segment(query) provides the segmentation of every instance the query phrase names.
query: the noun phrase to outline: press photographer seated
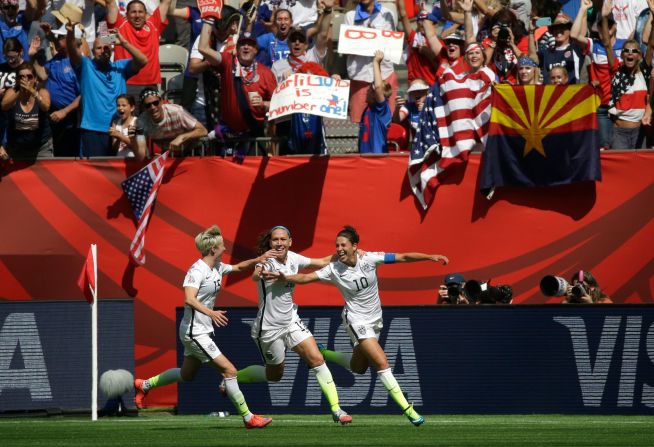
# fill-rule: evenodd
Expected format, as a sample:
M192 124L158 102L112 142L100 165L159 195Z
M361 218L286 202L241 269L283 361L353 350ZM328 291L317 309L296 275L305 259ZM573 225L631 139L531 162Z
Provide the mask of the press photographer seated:
M437 304L470 304L464 293L463 287L465 283L465 279L463 275L459 273L449 273L445 275L443 282L439 287Z
M581 270L572 276L569 286L566 293L566 297L563 303L601 304L612 304L613 302L609 296L602 291L596 279L590 271L585 271Z

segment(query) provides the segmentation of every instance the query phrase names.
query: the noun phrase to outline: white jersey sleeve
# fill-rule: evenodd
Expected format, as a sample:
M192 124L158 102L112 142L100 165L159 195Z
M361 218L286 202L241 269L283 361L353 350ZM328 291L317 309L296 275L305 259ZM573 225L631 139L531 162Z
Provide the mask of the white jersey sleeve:
M199 289L202 280L205 274L194 264L189 270L186 275L183 283L183 287L193 287Z
M320 269L315 272L320 280L323 281L328 282L332 282L333 274L332 267L332 263L330 263L330 264Z

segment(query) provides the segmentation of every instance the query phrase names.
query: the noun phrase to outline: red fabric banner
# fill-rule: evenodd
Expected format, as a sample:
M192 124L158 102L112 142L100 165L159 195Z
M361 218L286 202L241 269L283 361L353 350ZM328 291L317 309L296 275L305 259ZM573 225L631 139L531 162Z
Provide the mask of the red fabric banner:
M603 152L602 161L603 181L544 188L502 188L490 202L478 193L479 155L472 154L467 167L448 172L430 209L423 213L410 188L406 173L407 157L301 157L247 158L241 166L220 158L169 159L148 230L147 265L135 268L129 260L129 244L136 228L129 205L119 183L145 165L126 161L44 161L0 177L0 232L0 300L40 300L75 299L80 296L75 282L91 241L103 255L97 276L105 298L135 297L136 376L148 377L176 363L174 308L183 304L182 282L187 268L199 257L193 241L195 235L215 222L222 228L228 250L223 262L237 262L253 256L258 234L273 225L283 224L293 231L293 250L313 258L333 253L336 232L346 223L359 229L363 250L394 252L415 251L445 254L452 260L450 266L423 263L382 266L379 270L383 305L434 305L438 286L446 272L462 272L466 278L512 284L517 303L558 302L542 295L537 284L546 273L569 277L578 269L591 270L604 290L617 302L632 303L652 302L654 267L654 206L654 152ZM217 306L256 306L257 290L247 274L229 275ZM336 288L318 283L297 288L295 295L298 305L343 305ZM175 387L165 387L148 397L151 404L172 405L176 400Z

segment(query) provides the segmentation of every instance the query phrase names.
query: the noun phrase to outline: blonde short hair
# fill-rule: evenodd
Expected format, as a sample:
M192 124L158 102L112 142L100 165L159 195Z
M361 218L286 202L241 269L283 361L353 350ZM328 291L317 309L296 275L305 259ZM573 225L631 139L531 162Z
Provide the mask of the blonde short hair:
M216 247L223 243L223 239L222 237L220 228L215 224L210 227L197 235L195 238L195 244L197 248L200 252L202 256L206 256L210 254L212 248Z

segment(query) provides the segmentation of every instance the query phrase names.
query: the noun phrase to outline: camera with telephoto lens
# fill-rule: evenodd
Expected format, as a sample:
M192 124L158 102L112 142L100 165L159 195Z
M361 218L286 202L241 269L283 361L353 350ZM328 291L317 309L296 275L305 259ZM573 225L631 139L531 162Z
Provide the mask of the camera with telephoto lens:
M570 293L571 297L571 302L581 302L581 299L583 296L588 294L586 290L583 285L579 283L573 286Z
M489 281L485 282L474 280L468 280L463 287L464 293L471 303L488 304L511 304L513 296L513 291L511 285L504 285L492 286Z
M447 286L448 297L451 301L455 305L458 301L462 291L462 285L460 284L451 284Z

